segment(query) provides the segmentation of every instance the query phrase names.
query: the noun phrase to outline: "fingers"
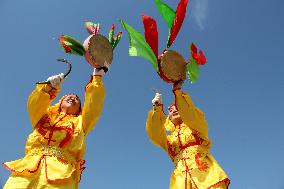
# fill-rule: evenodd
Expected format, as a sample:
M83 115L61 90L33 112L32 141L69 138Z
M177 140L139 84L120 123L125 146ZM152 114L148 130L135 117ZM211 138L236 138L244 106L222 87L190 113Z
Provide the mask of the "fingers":
M158 93L156 93L154 99L153 97L152 102L153 106L157 106L162 104L162 94Z
M61 81L65 80L64 79L64 75L65 74L61 73L57 75L60 77Z
M55 75L48 78L47 81L49 81L52 87L58 89L63 81L64 79L64 75L62 72L61 74Z

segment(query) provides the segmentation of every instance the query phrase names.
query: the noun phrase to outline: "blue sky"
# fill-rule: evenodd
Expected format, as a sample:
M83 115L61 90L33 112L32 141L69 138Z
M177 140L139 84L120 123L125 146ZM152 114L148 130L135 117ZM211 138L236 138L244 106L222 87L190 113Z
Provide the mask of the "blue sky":
M231 189L284 189L284 166L283 161L284 147L284 105L283 101L284 91L284 52L284 0L213 0L191 0L183 27L171 49L178 51L185 57L189 57L189 44L193 42L205 52L208 62L201 70L199 82L193 85L187 81L182 89L190 93L194 103L205 112L209 125L209 135L213 142L211 153L231 178ZM56 63L55 59L63 57L69 59L73 64L73 71L63 84L62 95L73 91L83 98L84 86L93 70L83 58L65 54L60 48L56 39L62 34L69 34L82 42L88 35L82 24L86 19L101 23L102 34L106 35L112 23L117 24L117 30L123 30L118 21L122 18L139 31L143 32L141 17L142 13L152 16L158 21L160 53L165 46L167 35L166 25L156 9L152 0L143 1L139 0L86 0L82 1L68 0L30 1L12 0L0 0L0 54L1 113L0 162L22 158L24 154L25 141L31 129L26 108L26 101L36 82L66 70L65 66ZM104 109L101 117L96 127L87 139L87 152L85 156L87 166L80 185L82 189L96 188L113 189L168 189L169 180L173 166L170 160L162 150L151 144L145 131L145 122L147 114L151 107L151 100L154 95L153 88L158 88L162 93L165 106L174 100L170 85L160 80L149 62L141 57L128 57L128 36L124 30L124 36L115 51L115 56L110 72L105 75L104 81L107 93ZM4 183L10 174L5 168L0 167L0 182ZM175 9L178 0L164 0Z

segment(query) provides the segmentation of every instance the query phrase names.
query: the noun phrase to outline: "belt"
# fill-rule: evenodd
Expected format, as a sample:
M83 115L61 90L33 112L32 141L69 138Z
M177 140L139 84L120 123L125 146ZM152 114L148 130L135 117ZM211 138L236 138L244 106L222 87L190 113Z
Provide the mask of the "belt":
M180 160L186 160L193 161L195 160L195 156L198 152L199 153L203 156L208 154L209 153L208 149L205 148L199 145L194 145L196 146L191 146L184 149L180 151L177 155L173 157L173 162L175 166L177 165Z
M54 146L46 145L48 146L41 146L32 148L28 153L30 155L42 155L51 156L63 159L69 161L74 162L76 161L74 157L68 152L58 147Z

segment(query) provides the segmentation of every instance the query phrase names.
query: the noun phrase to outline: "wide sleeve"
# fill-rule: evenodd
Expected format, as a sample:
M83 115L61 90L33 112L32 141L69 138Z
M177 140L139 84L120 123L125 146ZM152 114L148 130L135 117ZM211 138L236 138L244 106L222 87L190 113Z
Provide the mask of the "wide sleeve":
M105 91L103 83L102 78L101 76L92 76L91 81L86 85L85 92L85 100L82 112L82 123L85 134L85 135L89 134L91 130L95 127L95 125L99 118L102 111L104 100L105 95Z
M175 97L175 103L177 107L179 113L184 123L194 130L198 132L203 139L208 139L208 126L204 113L196 107L195 106L192 101L190 97L187 93L183 92L180 90L175 90L174 92L173 90Z
M162 105L160 106L154 107L153 110L149 111L148 116L146 123L146 130L150 139L153 144L158 146L159 147L163 148L166 152L168 152L168 148L166 130L164 124L165 124L166 118L165 114L164 114Z
M46 84L38 84L31 94L28 99L27 107L32 126L34 128L43 115L47 113L48 108L50 105L50 104L57 95L59 93L59 89L56 89Z

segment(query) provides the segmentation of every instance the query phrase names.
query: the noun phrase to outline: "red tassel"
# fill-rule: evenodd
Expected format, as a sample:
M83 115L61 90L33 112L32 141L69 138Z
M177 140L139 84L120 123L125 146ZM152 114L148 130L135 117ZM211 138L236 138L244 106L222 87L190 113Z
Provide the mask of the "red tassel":
M192 43L190 48L192 56L197 62L198 59L197 48L194 43Z
M158 57L158 33L156 21L151 17L150 16L142 15L142 19L144 26L145 33L145 37L147 42L154 52L156 56L157 59Z
M197 52L197 48L194 43L192 43L190 49L192 57L196 60L198 65L204 65L206 62L206 58L202 50L199 50L199 55Z
M199 63L200 65L204 65L206 63L206 59L205 55L204 55L202 50L199 50Z

